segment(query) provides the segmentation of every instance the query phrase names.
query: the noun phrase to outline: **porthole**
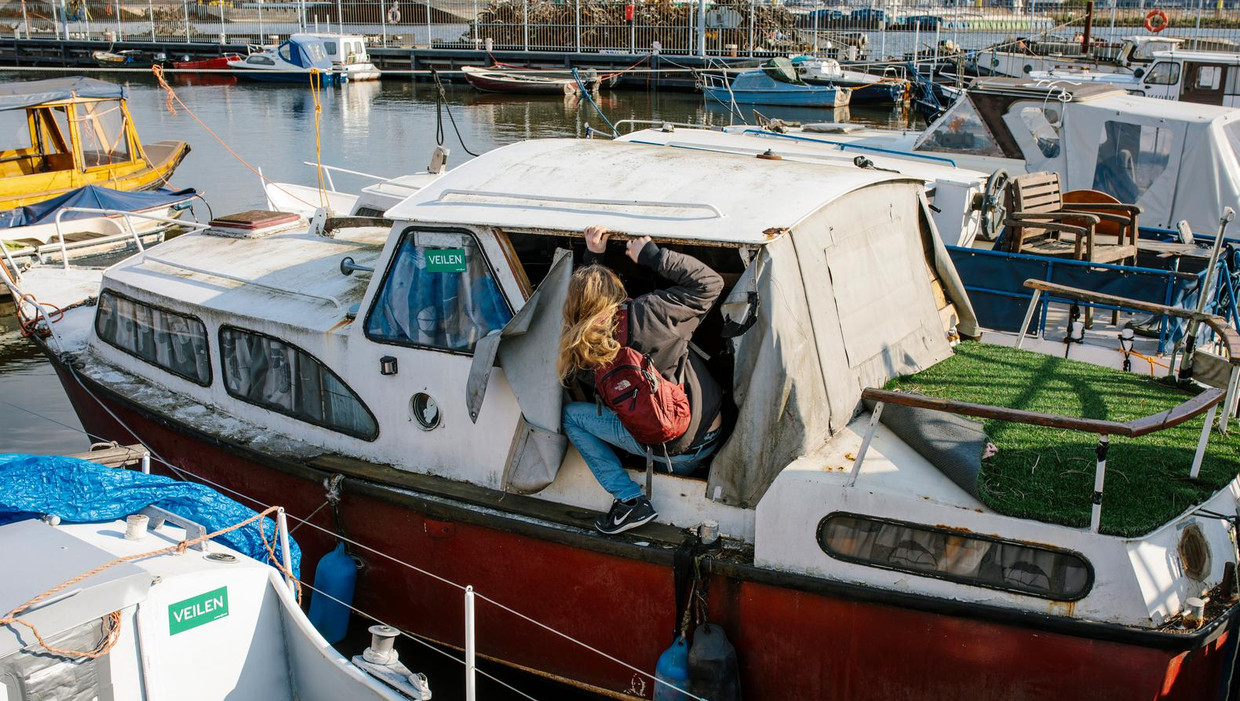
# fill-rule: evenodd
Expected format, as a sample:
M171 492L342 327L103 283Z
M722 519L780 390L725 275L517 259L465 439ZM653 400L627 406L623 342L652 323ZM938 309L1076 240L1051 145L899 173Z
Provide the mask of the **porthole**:
M1210 570L1211 560L1209 546L1199 525L1193 522L1182 530L1177 550L1185 575L1196 580L1205 580Z
M427 392L418 392L410 398L410 413L412 417L423 430L432 430L438 427L441 421L441 413L436 401Z

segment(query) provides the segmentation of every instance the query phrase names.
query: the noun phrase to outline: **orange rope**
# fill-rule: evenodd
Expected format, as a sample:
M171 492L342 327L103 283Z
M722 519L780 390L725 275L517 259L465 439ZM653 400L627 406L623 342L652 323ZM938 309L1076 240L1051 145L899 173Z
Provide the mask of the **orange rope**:
M1150 356L1147 356L1135 350L1129 351L1129 355L1133 356L1145 361L1149 364L1149 369L1151 378L1154 377L1154 366L1156 365L1163 368L1170 369L1168 364L1161 362ZM1122 349L1116 349L1122 353Z
M264 176L259 170L250 164L234 150L196 115L176 94L164 77L163 68L158 65L152 65L152 71L160 85L166 92L166 103L171 114L176 116L177 112L173 106L173 100L178 105L224 148L232 156L246 168L259 177L263 182L271 184L281 191L308 206L314 205L280 187L277 183Z
M320 100L321 82L321 72L315 68L310 70L310 87L314 109L315 146L316 154L316 175L321 207L327 209L327 196L321 154L321 141L320 126L322 109Z
M59 592L119 564L141 560L160 555L184 552L189 547L243 527L258 520L260 537L275 567L290 580L296 583L296 599L300 605L302 592L300 583L281 563L275 555L274 547L267 539L264 528L265 518L268 514L278 511L281 507L272 506L236 524L196 538L188 539L174 545L148 552L119 557L76 576L38 595L10 611L6 616L0 618L0 625L10 625L19 624L29 629L41 646L49 652L62 656L95 659L108 653L115 645L119 638L121 618L119 611L108 614L109 630L103 641L92 650L88 651L60 649L49 645L35 625L18 617L18 615Z

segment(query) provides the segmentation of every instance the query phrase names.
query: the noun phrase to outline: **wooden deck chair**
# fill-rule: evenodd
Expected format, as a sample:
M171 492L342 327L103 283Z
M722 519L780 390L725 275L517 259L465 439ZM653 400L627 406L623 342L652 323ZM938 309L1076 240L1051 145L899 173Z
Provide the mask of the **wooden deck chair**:
M1135 264L1137 252L1138 217L1141 207L1120 203L1104 193L1091 191L1061 192L1059 173L1033 173L1013 178L1008 189L1008 216L1004 223L1007 228L1004 249L1012 252L1061 257L1099 263Z

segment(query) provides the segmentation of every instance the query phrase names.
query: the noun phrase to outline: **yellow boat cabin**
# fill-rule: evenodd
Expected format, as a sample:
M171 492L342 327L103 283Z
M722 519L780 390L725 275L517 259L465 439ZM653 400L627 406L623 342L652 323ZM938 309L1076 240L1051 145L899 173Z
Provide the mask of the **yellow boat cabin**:
M191 148L183 141L140 142L127 105L127 88L95 79L72 77L0 85L0 122L6 143L0 145L0 211L45 200L89 184L127 191L153 189L165 184Z

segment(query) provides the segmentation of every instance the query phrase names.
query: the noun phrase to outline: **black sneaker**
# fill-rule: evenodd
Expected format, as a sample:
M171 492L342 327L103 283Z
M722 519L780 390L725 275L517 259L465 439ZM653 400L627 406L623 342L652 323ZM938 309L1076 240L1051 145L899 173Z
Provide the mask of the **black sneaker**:
M642 496L626 501L614 500L609 512L596 519L594 525L597 530L607 535L617 534L641 526L657 517L657 513L648 499Z

